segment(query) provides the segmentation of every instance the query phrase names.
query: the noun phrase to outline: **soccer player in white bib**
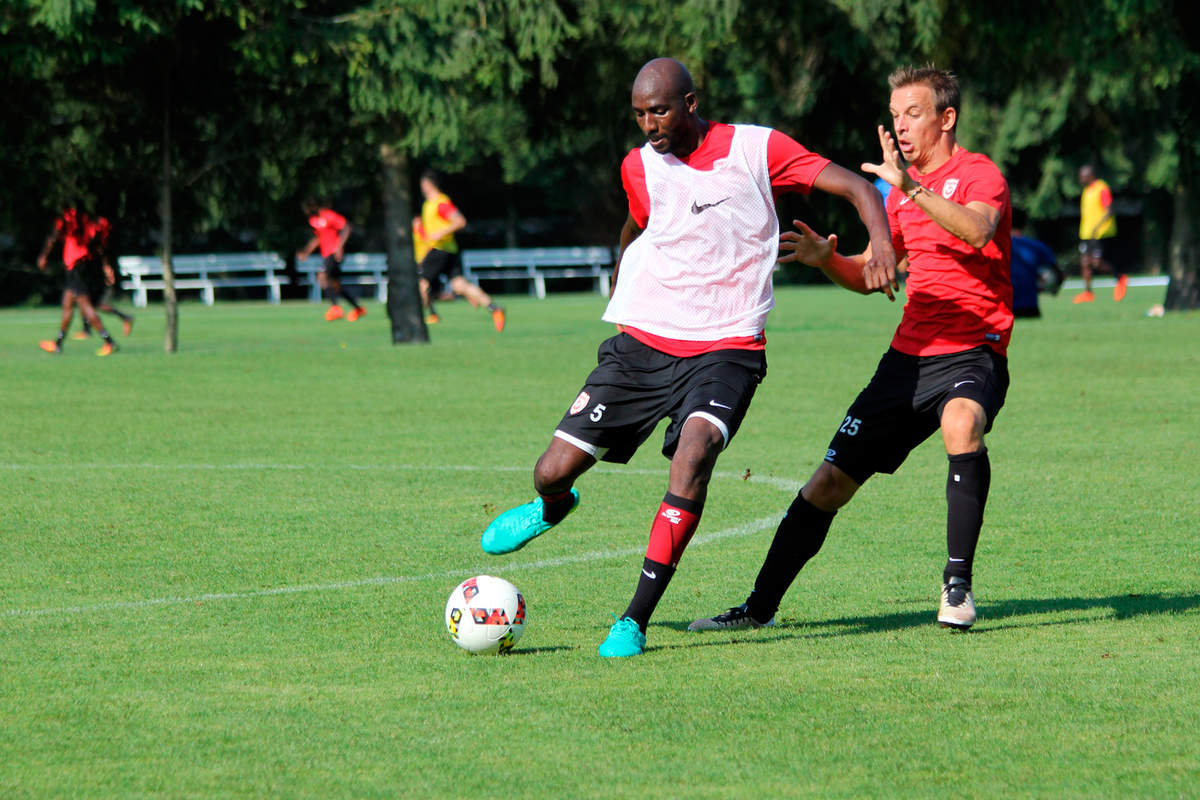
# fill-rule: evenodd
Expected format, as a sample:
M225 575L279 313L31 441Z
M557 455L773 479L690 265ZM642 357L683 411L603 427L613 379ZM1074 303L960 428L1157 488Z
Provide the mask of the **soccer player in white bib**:
M676 60L658 57L641 68L632 87L632 108L648 143L626 155L620 172L628 200L628 217L622 229L615 286L603 319L616 324L622 332L600 344L597 365L564 415L534 470L535 500L502 513L484 531L480 545L491 555L513 552L562 521L580 502L574 482L599 460L625 464L665 417L670 419L662 451L670 461L667 490L651 524L649 542L633 598L598 649L601 657L630 657L644 652L646 627L700 521L715 461L735 434L766 371L764 325L774 303L771 278L778 256L780 231L773 198L779 193L821 190L852 202L869 233L871 254L861 269L865 283L892 296L896 261L879 192L866 180L810 151L779 131L757 126L720 124L701 119L690 73Z

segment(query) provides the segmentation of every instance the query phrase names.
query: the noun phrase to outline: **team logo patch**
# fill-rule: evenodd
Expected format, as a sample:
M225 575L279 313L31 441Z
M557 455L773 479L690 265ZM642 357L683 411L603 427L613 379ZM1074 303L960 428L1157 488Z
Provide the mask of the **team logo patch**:
M583 410L588 404L590 400L590 396L587 392L581 391L571 406L569 412L572 415L577 414Z
M955 178L951 178L946 180L942 188L942 196L946 199L950 199L956 190L959 184L959 179Z

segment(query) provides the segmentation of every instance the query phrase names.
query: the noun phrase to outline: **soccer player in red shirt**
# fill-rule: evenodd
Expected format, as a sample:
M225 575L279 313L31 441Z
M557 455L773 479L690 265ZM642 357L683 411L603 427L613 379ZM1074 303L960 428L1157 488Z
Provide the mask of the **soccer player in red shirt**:
M106 220L102 224L75 208L67 208L55 222L55 226L37 259L37 265L40 270L46 269L50 252L61 242L65 273L60 330L55 340L42 340L38 345L47 352L61 354L64 339L77 305L85 322L102 336L103 343L96 355L109 356L118 348L103 325L92 303L84 271L94 254L92 249L94 240L105 233Z
M323 269L318 275L318 280L331 304L325 315L326 320L333 321L344 317L352 323L365 315L366 311L341 284L341 265L344 258L344 248L352 229L345 217L328 208L320 207L312 200L305 200L303 209L314 232L314 236L306 246L297 252L297 261L303 261L318 247L324 260ZM348 315L343 311L338 302L339 296L345 298L352 308Z
M866 180L810 151L779 131L752 125L730 125L702 120L690 75L681 63L660 57L645 64L631 90L634 115L648 141L627 156L621 170L630 210L620 236L617 278L604 318L622 331L600 345L597 364L561 420L534 470L535 501L503 512L486 529L480 541L486 553L514 552L564 519L580 501L573 483L599 460L625 464L663 419L670 419L661 452L670 460L667 491L654 517L632 600L598 649L602 657L632 657L644 652L646 627L700 521L716 459L733 438L766 371L764 325L773 303L771 279L778 257L779 233L775 194L818 189L852 202L871 236L872 254L863 259L858 280L889 291L895 276L895 257L879 192Z
M964 629L976 622L971 573L990 483L990 465L984 440L1003 404L1009 382L1006 353L1013 322L1010 259L1011 207L1007 183L991 159L964 149L954 138L961 94L954 75L935 68L902 68L889 76L894 137L879 126L883 163L861 166L894 186L886 205L896 254L908 262L907 301L899 327L873 378L846 413L820 465L793 502L780 524L746 603L689 625L690 630L762 627L771 624L782 597L805 563L820 549L835 514L874 472L892 473L914 448L940 428L950 467L946 486L948 553L937 620L944 626ZM868 253L846 258L836 253L836 237L821 238L797 220L798 231L782 235L785 261L796 260L822 269L839 284L865 293L872 289L861 278L861 265Z

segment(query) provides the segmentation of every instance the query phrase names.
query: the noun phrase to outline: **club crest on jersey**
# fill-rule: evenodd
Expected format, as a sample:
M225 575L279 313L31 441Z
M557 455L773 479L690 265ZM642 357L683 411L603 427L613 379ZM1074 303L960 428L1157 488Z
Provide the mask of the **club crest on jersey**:
M942 188L942 196L946 199L950 199L956 190L959 184L959 179L955 178L951 178L946 180Z
M582 390L569 409L569 413L572 415L577 414L586 408L590 400L589 394Z

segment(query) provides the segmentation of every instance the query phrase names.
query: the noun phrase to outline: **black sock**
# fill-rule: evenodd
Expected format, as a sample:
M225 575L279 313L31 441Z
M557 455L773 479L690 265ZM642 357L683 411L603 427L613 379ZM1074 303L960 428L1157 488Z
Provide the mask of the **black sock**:
M493 301L487 305L488 310L493 311L499 310L500 307Z
M621 618L629 617L638 623L640 629L644 632L654 611L676 570L668 565L645 558L634 596Z
M82 326L82 331L86 334L91 335L92 331L90 324L85 320Z
M753 591L747 600L748 609L755 620L763 624L773 617L784 595L802 568L821 548L836 512L822 511L798 494L778 527L767 555L756 579Z
M569 490L557 496L551 497L543 497L543 510L542 517L544 521L554 525L561 521L573 509L574 498Z
M64 340L65 335L65 331L60 330L56 338L56 344L61 347Z
M133 317L130 315L125 313L115 309L114 308L113 312L117 317L123 321L129 321Z
M106 330L101 336L104 341L109 344L115 344L109 333Z
M971 582L973 560L982 525L984 512L990 485L990 463L986 447L978 452L948 456L949 466L946 488L947 508L947 540L948 558L942 580L947 583L951 577L958 577Z

